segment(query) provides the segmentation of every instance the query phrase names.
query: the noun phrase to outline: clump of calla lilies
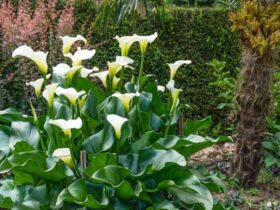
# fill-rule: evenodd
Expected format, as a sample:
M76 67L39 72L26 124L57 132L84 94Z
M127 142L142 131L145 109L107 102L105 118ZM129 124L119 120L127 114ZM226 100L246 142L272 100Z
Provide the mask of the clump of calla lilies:
M150 81L147 75L145 64L146 51L149 45L156 41L158 33L147 36L134 35L121 37L116 36L121 52L113 61L109 61L104 69L95 66L89 67L87 61L93 60L98 51L94 49L83 49L87 41L82 35L74 37L67 36L61 37L64 62L52 67L48 65L48 53L40 51L34 51L31 47L24 45L15 49L12 56L16 58L23 57L30 59L35 63L42 77L34 81L27 81L26 85L34 89L37 102L37 106L30 102L32 113L31 121L25 120L22 125L29 126L33 133L34 140L18 139L10 142L3 162L0 163L0 172L6 172L10 170L15 173L19 170L29 181L23 180L21 184L31 184L56 189L53 193L52 202L45 204L51 209L71 209L76 206L91 209L159 209L180 209L186 205L198 205L208 209L213 208L213 200L209 191L191 171L185 168L187 165L186 158L195 152L197 148L210 144L208 140L199 136L177 137L175 127L179 114L179 95L182 89L176 87L175 79L177 70L183 65L191 65L191 60L181 60L169 64L169 80L167 84L159 84L154 80ZM139 68L129 54L132 45L138 45L141 56ZM33 164L36 152L42 156L43 166ZM29 150L18 152L25 146L19 145L21 141L27 141ZM131 75L131 80L126 82L127 75ZM16 126L11 121L11 130ZM17 160L24 156L19 165ZM74 50L74 44L79 46ZM28 170L29 166L35 170ZM29 159L28 153L33 157ZM0 193L1 199L5 197Z

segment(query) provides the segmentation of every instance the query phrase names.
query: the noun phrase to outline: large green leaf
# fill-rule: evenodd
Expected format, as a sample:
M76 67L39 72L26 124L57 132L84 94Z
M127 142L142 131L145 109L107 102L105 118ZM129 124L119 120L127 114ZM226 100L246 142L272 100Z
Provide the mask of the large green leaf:
M0 111L0 122L2 122L10 124L14 121L20 121L31 122L33 121L33 117L31 117L27 115L25 115L19 112L12 108L10 108Z
M7 126L1 125L0 126L0 151L1 151L6 155L8 155L10 151L10 147L9 146L10 142L11 128ZM1 160L3 158L1 157L0 157Z
M33 149L37 149L38 148L39 140L40 139L38 129L32 124L30 122L14 121L11 125L11 129L10 146L13 146L16 142L21 141L25 141L27 142L35 148Z
M108 150L109 149L111 148L113 144L115 139L114 135L115 135L112 127L111 126L107 126L109 127L106 127L97 133L93 135L88 138L83 142L82 147L86 150L88 154L93 154Z
M57 206L60 206L65 202L75 203L81 206L86 207L92 209L102 209L108 205L109 204L109 200L103 187L98 185L93 185L95 184L87 182L84 180L77 180L74 182L60 193L57 199Z
M192 134L197 134L199 130L204 129L206 129L210 127L212 123L212 120L210 116L207 116L207 117L201 120L198 120L186 121L184 125L184 133L186 136Z
M54 189L49 190L48 192L46 185L41 185L37 186L27 185L16 186L16 185L13 180L7 180L9 179L5 180L1 180L0 183L0 207L15 210L32 210L45 209L50 205L50 201L56 194Z
M216 139L213 139L209 137L204 137L197 135L190 134L189 136L182 138L175 136L170 135L161 139L155 143L155 146L160 148L171 149L171 148L177 151L181 154L187 157L192 155L200 150L210 146L216 143L230 140L230 138L228 137L220 137Z
M66 171L64 163L60 160L58 160L55 158L50 157L46 157L45 153L40 151L27 151L29 152L25 152L17 153L5 159L0 165L0 173L5 173L11 170L14 171L18 171L29 174L36 177L52 181L58 181L66 177Z
M119 159L120 163L131 171L133 176L141 176L151 172L152 171L157 171L163 169L167 163L174 163L181 166L186 166L186 161L184 157L174 150L163 150L155 149L150 147L146 149L136 152L119 156Z

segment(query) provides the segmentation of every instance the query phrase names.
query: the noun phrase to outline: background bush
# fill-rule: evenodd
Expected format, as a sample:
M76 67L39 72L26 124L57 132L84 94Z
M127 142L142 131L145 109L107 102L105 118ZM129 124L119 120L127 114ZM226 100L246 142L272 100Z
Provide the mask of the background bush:
M156 30L159 34L159 37L155 43L149 47L145 67L145 74L156 74L160 84L165 85L169 78L169 70L167 64L180 59L189 59L193 61L193 64L181 67L176 76L177 86L183 88L182 97L183 102L188 104L192 108L184 110L187 118L200 118L209 115L213 117L214 121L223 121L226 117L227 110L222 111L216 109L217 105L221 102L218 96L219 90L217 87L209 86L209 83L215 81L213 70L207 63L215 58L226 62L225 70L230 72L234 77L236 74L236 69L240 64L240 45L238 35L230 31L227 11L211 8L172 8L165 17L159 17L155 14L151 14L151 19L135 16L130 17L118 27L109 26L104 33L94 28L94 24L95 10L93 5L89 5L89 1L81 1L77 0L75 4L74 11L75 24L73 34L81 33L85 36L90 39L92 47L99 46L96 55L88 64L90 66L98 66L101 70L106 68L106 61L113 61L115 56L120 53L117 41L111 39L116 35L131 35L135 33L146 35L154 33ZM13 101L13 106L17 108L25 107L28 101L24 100L24 93L18 85L19 81L16 80L1 88L1 98L0 109L10 106L3 98L7 97L9 102ZM140 59L137 55L138 46L134 45L131 50L130 56L138 62ZM5 81L8 76L2 74L0 79ZM12 70L17 72L17 68L14 64Z

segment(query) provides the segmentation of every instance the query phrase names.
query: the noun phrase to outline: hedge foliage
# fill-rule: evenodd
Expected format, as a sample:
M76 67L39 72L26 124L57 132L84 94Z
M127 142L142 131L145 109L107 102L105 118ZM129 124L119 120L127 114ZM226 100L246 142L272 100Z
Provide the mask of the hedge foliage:
M156 74L160 84L165 85L169 78L169 69L166 63L171 63L181 59L189 59L193 61L193 65L187 65L180 68L176 76L177 87L183 88L182 97L183 101L188 104L192 108L185 111L187 117L192 118L199 118L211 115L215 121L225 119L225 112L221 113L216 107L220 102L218 97L219 89L208 85L216 79L213 75L213 70L207 63L215 58L226 62L225 70L232 72L232 76L236 76L236 70L240 65L240 44L238 35L231 32L227 11L210 8L189 9L183 8L171 9L168 16L159 18L155 17L148 19L136 17L131 17L117 28L111 27L104 33L99 32L95 30L92 31L92 43L98 46L96 55L92 61L92 65L96 65L105 69L106 61L113 61L115 55L120 54L117 41L112 38L116 35L131 35L135 33L146 35L154 33L156 31L160 34L156 42L149 46L148 53L146 57L145 74ZM129 56L139 63L140 59L137 55L138 46L135 44Z

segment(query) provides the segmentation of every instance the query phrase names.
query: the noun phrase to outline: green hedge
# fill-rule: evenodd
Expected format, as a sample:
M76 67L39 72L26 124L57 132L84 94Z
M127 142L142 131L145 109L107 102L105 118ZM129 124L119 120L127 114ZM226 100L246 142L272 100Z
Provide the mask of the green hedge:
M238 35L231 32L227 11L209 8L192 9L178 8L169 12L169 16L164 18L153 18L148 20L143 18L129 18L129 21L125 21L120 27L116 28L111 27L104 34L94 30L92 32L92 43L97 45L97 53L91 63L101 67L105 67L107 61L113 61L115 56L120 54L117 41L112 38L116 35L131 35L135 33L146 35L154 33L156 31L160 34L156 42L149 46L148 53L146 57L145 73L156 75L160 84L165 85L169 78L169 70L166 63L171 63L181 59L189 59L193 61L193 64L180 68L176 76L176 85L184 90L182 93L182 98L184 102L191 106L191 109L185 111L187 117L192 118L200 118L209 115L213 117L215 121L225 118L225 112L221 113L216 107L220 102L217 96L219 92L218 88L210 87L208 84L216 79L213 75L213 69L206 64L214 58L227 62L226 70L230 70L234 76L236 73L236 68L240 66L240 44ZM138 46L134 45L130 55L129 56L139 62L139 57Z

